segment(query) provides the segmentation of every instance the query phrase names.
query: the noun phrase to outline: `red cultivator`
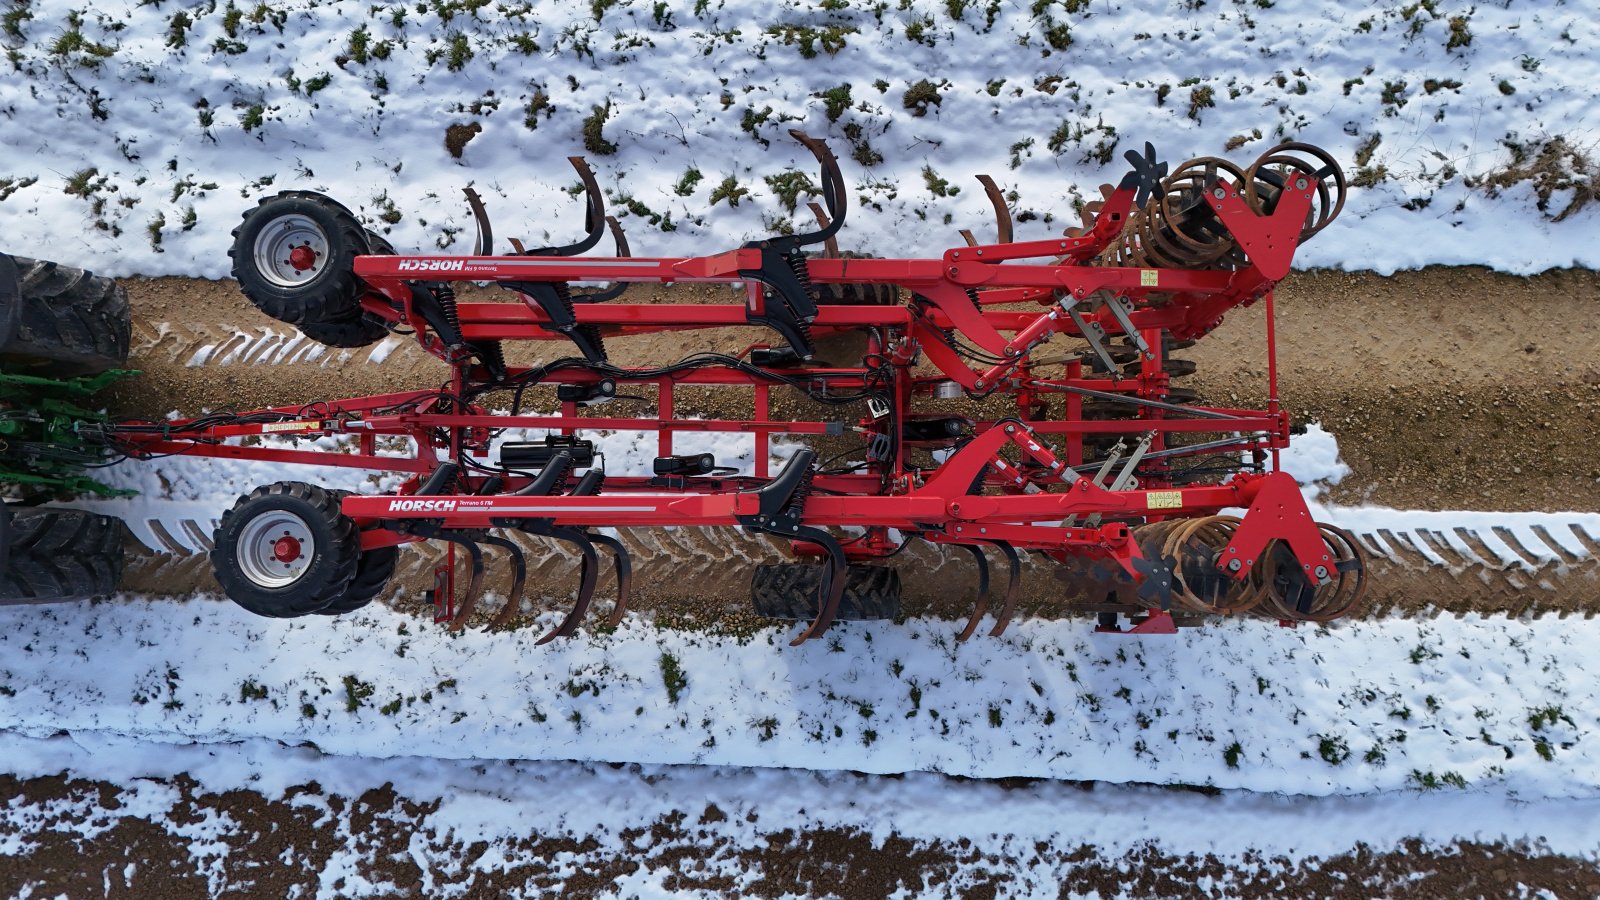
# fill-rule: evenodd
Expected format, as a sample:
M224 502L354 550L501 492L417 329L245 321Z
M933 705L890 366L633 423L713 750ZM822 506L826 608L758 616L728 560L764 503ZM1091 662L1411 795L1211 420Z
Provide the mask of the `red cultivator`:
M1127 155L1133 170L1060 239L1014 243L1003 199L986 179L1000 219L1001 242L955 247L932 259L841 257L834 242L848 195L832 153L795 131L822 166L818 230L760 240L713 256L632 258L583 160L572 159L587 189L587 235L576 244L495 255L483 205L468 191L480 234L471 257L402 256L323 196L289 192L262 202L235 232L235 274L256 306L326 344L357 347L406 330L451 368L445 388L112 429L111 438L132 456L183 453L412 472L395 495L352 496L291 481L256 490L221 519L212 560L227 593L252 611L281 616L354 610L383 589L400 542L441 539L468 556L471 575L457 607L452 567L441 570L435 601L447 606L452 629L467 625L482 595L485 546L504 552L515 570L509 599L491 622L504 625L521 613L526 567L523 546L496 532L521 531L571 544L583 560L576 604L545 640L575 632L594 597L603 547L615 556L619 594L609 613L614 623L626 607L631 565L622 543L591 528L730 525L787 539L802 562L759 567L752 587L758 613L810 620L794 643L820 635L837 619L882 618L898 613L900 583L888 559L911 538L968 548L979 565L982 588L963 640L989 611L986 547L1008 560L1010 580L990 631L999 634L1012 616L1023 550L1054 560L1076 604L1114 631L1122 614L1140 631L1161 631L1197 614L1255 613L1282 620L1326 621L1353 610L1364 590L1364 560L1349 535L1311 520L1294 480L1275 466L1291 427L1276 398L1271 289L1288 272L1295 247L1336 215L1344 196L1343 176L1319 149L1285 144L1243 171L1221 160L1192 160L1169 177L1151 149ZM1265 300L1270 398L1266 411L1212 407L1170 382L1194 367L1168 355L1213 330L1228 310ZM613 364L606 344L639 333L765 325L779 340L734 354L700 353L645 369ZM651 477L606 475L586 431L653 431L660 441ZM745 302L673 305L618 302L627 284L717 281L745 286ZM683 385L753 391L752 419L676 418L673 391ZM742 474L709 454L675 454L674 436L690 430L755 436L754 471ZM832 437L856 462L819 465L817 448L802 445L774 475L768 463L772 435ZM272 449L236 439L278 434L356 436L356 453ZM530 367L507 364L503 341L566 341L570 353ZM775 387L838 413L813 422L772 418ZM614 400L655 388L654 414L606 417L595 410ZM512 292L512 302L459 302L451 284L486 281ZM555 385L559 411L525 413L525 392ZM619 255L587 258L610 220ZM383 438L409 438L410 457L379 456ZM542 440L503 441L506 429L544 429ZM608 288L581 293L574 283L610 283Z

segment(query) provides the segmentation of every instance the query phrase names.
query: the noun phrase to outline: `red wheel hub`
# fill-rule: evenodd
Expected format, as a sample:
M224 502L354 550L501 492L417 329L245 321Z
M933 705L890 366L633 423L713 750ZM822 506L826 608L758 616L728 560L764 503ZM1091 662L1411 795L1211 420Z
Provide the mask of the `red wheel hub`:
M298 271L305 271L314 267L317 261L318 255L309 245L292 248L289 257L289 264Z
M278 539L274 544L274 556L278 561L286 564L292 562L301 556L301 542L295 538L287 535Z

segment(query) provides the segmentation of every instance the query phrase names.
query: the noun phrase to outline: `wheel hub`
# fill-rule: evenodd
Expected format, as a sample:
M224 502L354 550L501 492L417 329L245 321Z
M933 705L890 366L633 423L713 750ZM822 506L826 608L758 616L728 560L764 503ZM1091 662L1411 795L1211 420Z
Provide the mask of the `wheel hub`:
M274 544L274 556L276 560L285 564L292 563L301 556L301 546L299 541L293 537L286 534L278 539Z
M287 214L274 219L263 226L253 242L252 259L256 270L265 281L278 288L291 288L303 285L324 271L322 263L330 253L330 239L323 227L309 217L301 214Z
M289 265L297 271L307 271L313 269L317 263L318 255L311 245L307 244L291 250L288 260Z
M314 560L317 548L308 523L297 514L284 510L266 510L241 528L238 541L238 564L243 575L258 586L271 589L288 587L305 575Z

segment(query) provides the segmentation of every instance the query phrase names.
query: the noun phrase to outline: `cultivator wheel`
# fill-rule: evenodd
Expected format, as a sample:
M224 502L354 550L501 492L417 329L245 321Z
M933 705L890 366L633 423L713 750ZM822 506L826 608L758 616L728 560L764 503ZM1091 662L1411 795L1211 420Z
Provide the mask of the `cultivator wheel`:
M825 566L803 563L760 564L753 574L751 591L754 610L757 615L767 618L796 621L808 621L816 619ZM899 617L901 605L901 582L897 570L888 566L850 565L847 570L847 582L835 617L836 621L892 620Z
M334 603L353 599L350 590L357 576L362 556L356 524L340 512L340 497L336 492L301 482L280 482L258 488L224 513L213 536L212 566L225 593L247 611L268 617L291 618L320 612Z
M1134 536L1146 558L1167 561L1172 568L1171 604L1191 612L1212 615L1230 615L1250 611L1262 602L1266 593L1259 584L1234 578L1217 565L1220 553L1226 548L1241 520L1232 516L1212 516L1193 519L1174 519L1134 528ZM1145 597L1148 608L1160 608Z
M363 551L360 556L355 574L343 592L327 606L314 612L319 615L334 616L356 611L368 605L380 596L395 572L399 555L398 547L390 546Z
M1281 193L1294 175L1315 179L1316 195L1299 239L1304 242L1327 226L1342 210L1347 189L1343 172L1329 154L1320 148L1306 143L1290 142L1275 147L1260 158L1245 172L1245 199L1253 208L1269 213L1274 209Z
M353 271L354 259L371 251L367 234L350 210L322 195L303 191L288 191L266 199L244 215L241 225L233 231L234 242L228 254L233 260L232 273L244 294L258 309L277 320L293 325L345 323L359 318L361 286Z
M341 593L327 606L315 611L318 615L340 615L358 610L368 605L381 595L395 572L399 555L399 548L395 546L386 546L361 551L355 574ZM348 491L330 491L339 502L352 493Z
M1224 188L1238 192L1256 215L1271 215L1284 188L1306 189L1315 183L1315 193L1299 238L1302 242L1317 233L1337 216L1346 200L1347 184L1342 171L1326 152L1309 144L1291 142L1269 149L1246 169L1218 157L1201 157L1184 162L1165 179L1155 197L1131 215L1123 232L1096 258L1097 265L1134 267L1237 270L1250 262L1215 211L1210 202ZM1099 209L1098 203L1085 206L1086 219Z

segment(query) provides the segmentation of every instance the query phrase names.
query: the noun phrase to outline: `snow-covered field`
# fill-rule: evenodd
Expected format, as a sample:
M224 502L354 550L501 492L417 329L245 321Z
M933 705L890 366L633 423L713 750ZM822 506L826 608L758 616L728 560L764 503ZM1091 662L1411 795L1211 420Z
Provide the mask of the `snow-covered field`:
M1093 633L1082 620L1015 622L1004 638L956 644L954 623L931 621L845 625L826 639L787 649L788 629L772 628L744 638L658 629L635 617L615 631L535 648L538 632L449 634L412 616L377 607L331 621L265 621L227 604L198 599L0 610L0 722L14 733L45 737L58 731L140 737L151 742L308 741L327 752L348 756L537 759L837 769L879 773L926 771L985 778L1024 776L1119 782L1171 782L1308 795L1414 789L1491 789L1525 799L1594 797L1600 790L1600 681L1582 649L1600 640L1600 620L1568 621L1559 629L1501 618L1361 621L1324 629L1285 629L1268 622L1235 621L1157 641Z
M1168 161L1222 154L1243 166L1280 140L1308 141L1330 149L1356 183L1342 223L1302 249L1299 264L1389 270L1433 264L1486 264L1512 273L1600 263L1593 208L1550 222L1593 194L1595 44L1600 24L1586 4L1211 0L931 0L502 2L442 0L424 3L288 0L259 3L7 0L0 29L12 76L0 81L0 215L13 253L47 255L116 274L226 275L228 233L255 198L286 187L331 191L404 248L465 252L472 230L459 187L473 183L488 201L500 234L536 241L580 229L579 207L562 191L577 183L563 157L586 153L641 255L708 253L804 218L807 181L783 180L790 168L811 174L809 156L785 134L793 126L827 138L841 155L857 208L842 238L846 245L891 256L944 248L991 217L972 176L988 171L1009 191L1025 239L1077 224L1075 205L1124 172L1121 153L1151 140Z
M11 70L0 82L0 220L7 250L120 273L226 276L228 232L257 197L290 187L329 191L402 248L460 254L472 243L462 184L484 193L501 236L562 238L581 226L565 155L586 153L639 254L712 252L803 220L811 161L785 134L793 126L829 138L853 191L847 249L924 256L990 226L973 174L992 173L1008 192L1022 240L1078 223L1074 207L1122 173L1121 153L1151 140L1168 161L1219 153L1243 165L1280 140L1306 140L1332 150L1356 185L1341 219L1300 252L1298 265L1390 270L1434 264L1483 264L1515 274L1600 262L1593 197L1597 18L1586 4L1225 0L901 0L532 3L440 0L425 3L0 0L0 36ZM443 801L441 822L462 841L546 830L622 846L625 829L712 803L728 812L735 841L755 835L740 814L924 840L997 833L1022 846L1064 835L1114 857L1146 842L1241 862L1258 853L1301 858L1405 839L1523 841L1592 861L1600 854L1599 620L1475 618L1371 620L1292 630L1246 620L1150 641L1091 634L1082 622L1018 621L1003 639L956 645L949 622L855 625L793 650L776 629L744 637L666 630L637 615L616 630L536 649L527 633L455 635L384 607L316 623L258 620L215 598L131 599L0 612L0 770L21 778L64 771L124 786L123 816L154 815L182 772L215 792L247 787L278 798L311 779L347 796L390 782L408 797ZM1600 514L1435 513L1319 506L1319 516L1373 536L1477 527L1498 564L1527 565L1489 526L1502 526L1523 549L1586 555L1572 528L1600 537ZM113 507L133 521L212 520L244 490L295 474L223 461L174 460L112 474L146 496ZM1341 475L1332 437L1314 429L1287 467L1312 483ZM30 806L0 809L0 860L26 849ZM1008 789L944 776L1117 781L1090 794L1051 780ZM342 868L329 864L322 893L382 893ZM185 825L198 848L231 826L219 817ZM1141 787L1128 782L1214 786L1216 798ZM1015 892L1055 896L1058 885L1037 873ZM659 882L617 883L620 895L660 893ZM744 443L717 453L749 462ZM85 812L84 837L107 824ZM339 487L374 490L361 473Z
M1418 839L1422 854L1456 841L1534 840L1545 852L1583 857L1600 845L1600 800L1528 801L1492 791L1384 794L1319 799L1237 792L1208 796L1147 786L1094 789L1049 781L1016 788L919 774L888 780L847 773L692 766L606 766L583 763L341 758L259 739L226 745L164 748L155 755L145 743L103 734L51 739L0 737L0 749L15 772L48 776L62 769L127 786L108 810L88 794L61 798L39 808L0 810L0 830L76 816L91 837L129 819L163 820L189 791L255 790L336 824L339 841L315 877L320 896L463 896L457 873L506 868L527 835L593 842L593 849L570 848L549 862L549 869L569 876L598 858L645 857L677 836L639 837L665 818L688 814L688 848L698 880L731 879L735 892L775 873L752 867L728 846L763 847L815 829L859 830L888 852L890 837L923 844L971 838L995 853L971 868L1002 879L1007 897L1105 896L1070 888L1072 866L1016 865L1044 845L1091 848L1115 871L1156 846L1177 847L1235 872L1281 869L1285 861L1316 863L1349 850L1353 834L1375 849ZM438 801L425 830L401 844L409 858L421 864L423 883L408 890L362 871L364 834L350 810L330 808L322 793L353 798L394 783L406 796ZM227 885L219 872L233 845L250 838L251 824L241 816L215 812L170 826L191 848L198 868L215 891ZM665 887L671 867L644 867L613 882L614 897L685 895ZM1233 896L1225 876L1188 885L1202 896ZM20 837L0 844L0 853L17 853L30 841ZM463 858L461 847L476 842L488 844L489 852ZM819 848L815 866L838 865ZM168 780L180 777L197 786L186 791ZM959 875L950 889L930 893L961 894ZM723 891L694 891L692 896L727 896ZM529 887L513 896L540 896Z

